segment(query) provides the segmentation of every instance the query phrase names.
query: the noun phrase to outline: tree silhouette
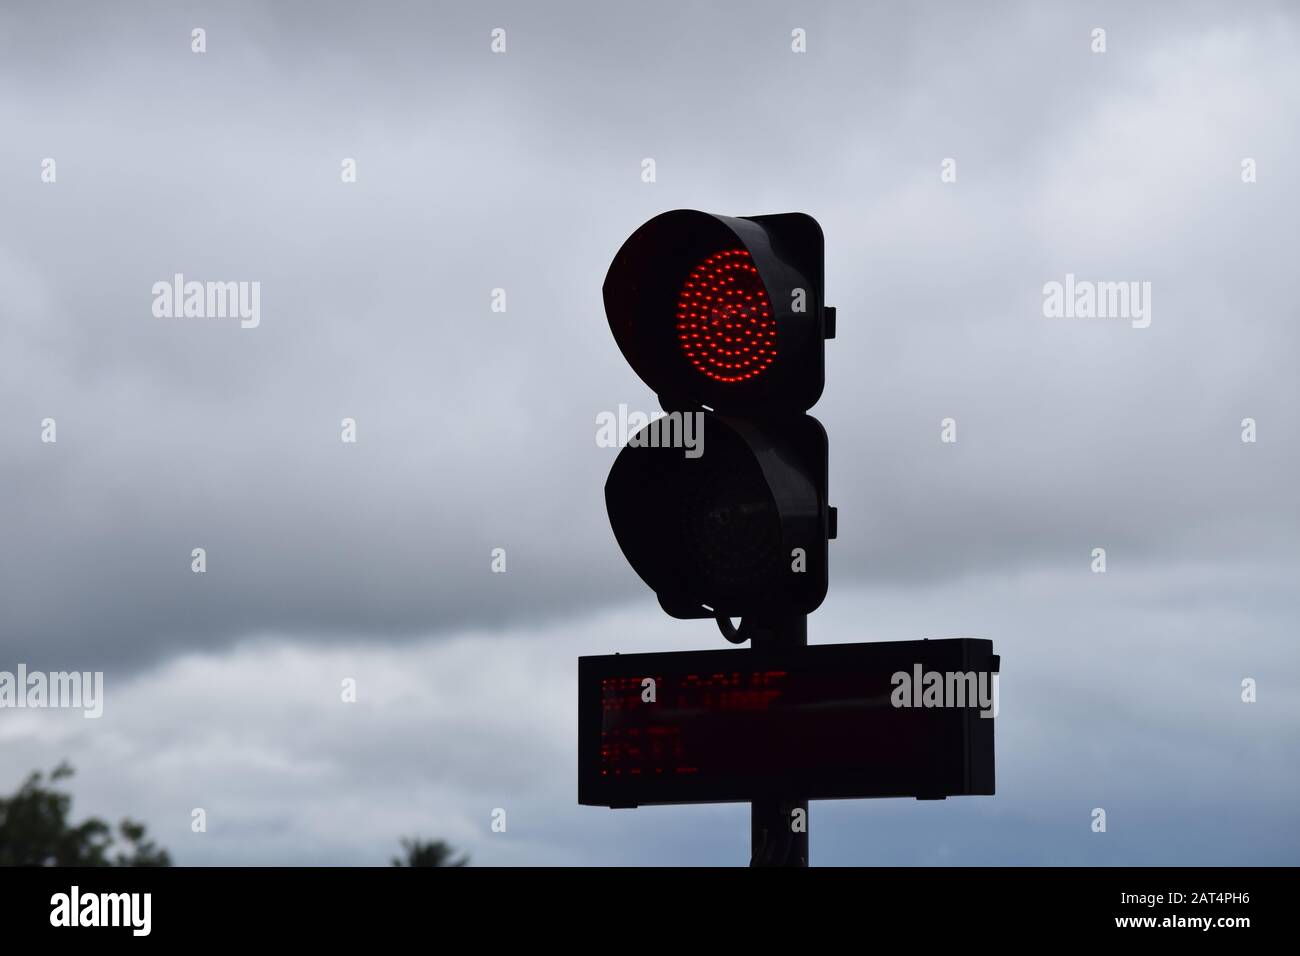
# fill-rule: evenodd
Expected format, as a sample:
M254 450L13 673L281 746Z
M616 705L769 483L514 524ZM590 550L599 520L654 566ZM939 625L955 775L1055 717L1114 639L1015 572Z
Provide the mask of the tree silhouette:
M147 838L145 825L128 819L121 820L116 839L112 827L104 821L93 817L73 826L68 819L72 798L51 785L73 775L73 768L64 762L49 774L47 786L41 772L33 772L12 796L0 798L0 865L17 866L170 866L169 854Z
M457 860L452 860L455 850L443 840L425 841L418 838L402 838L401 843L405 856L392 858L392 865L396 867L458 867L467 866L469 859L467 855Z

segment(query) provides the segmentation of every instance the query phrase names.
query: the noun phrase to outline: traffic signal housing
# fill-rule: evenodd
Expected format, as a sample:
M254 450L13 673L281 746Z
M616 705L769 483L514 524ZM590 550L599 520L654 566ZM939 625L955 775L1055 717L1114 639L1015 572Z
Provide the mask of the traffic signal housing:
M675 448L628 445L618 455L605 487L607 509L617 541L634 569L656 593L664 610L677 618L772 616L809 613L822 603L828 586L827 561L833 511L827 507L827 437L819 421L802 414L775 424L703 414L702 454L694 460Z
M616 539L634 569L656 593L664 610L678 618L779 618L810 613L822 603L828 586L828 540L836 535L836 512L828 504L828 442L823 426L805 413L821 395L824 383L824 341L834 333L835 312L823 302L824 239L815 219L802 213L736 218L680 209L657 216L638 229L622 246L610 267L603 289L608 322L622 353L670 414L632 437L616 459L605 486L607 509ZM702 427L700 453L694 456L669 439L684 415L694 415Z
M824 340L834 335L834 310L823 306L824 238L816 219L801 213L735 218L688 210L661 213L640 227L622 246L611 265L602 290L610 327L625 358L645 383L656 391L665 410L702 407L730 414L763 415L806 411L816 403L824 386Z

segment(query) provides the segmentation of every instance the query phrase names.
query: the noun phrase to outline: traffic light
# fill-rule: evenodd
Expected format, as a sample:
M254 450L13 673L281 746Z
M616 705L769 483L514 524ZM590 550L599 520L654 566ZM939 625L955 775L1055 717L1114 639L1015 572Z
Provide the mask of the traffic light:
M808 861L808 800L902 796L930 799L994 793L994 724L998 662L990 641L971 639L807 646L807 617L827 595L829 543L836 535L836 510L828 505L828 439L820 423L807 414L824 388L824 342L835 335L835 311L824 303L824 238L817 221L799 213L736 218L680 209L651 218L625 241L607 272L602 294L610 327L626 360L658 397L664 412L627 439L606 480L605 498L612 529L626 557L669 614L681 618L715 618L725 638L748 649L604 655L579 659L578 802L598 806L749 801L752 865L804 866ZM933 686L951 687L951 705L930 706Z
M824 382L824 340L834 335L834 310L823 307L824 241L820 226L812 217L799 213L737 218L679 209L659 215L636 230L617 253L603 285L606 314L617 343L634 370L659 396L665 410L702 406L726 414L783 415L810 409L821 395Z
M638 228L617 253L603 285L605 308L613 335L632 368L657 394L666 415L631 438L614 463L604 489L611 526L626 557L669 614L681 618L716 618L730 640L739 640L729 618L776 620L809 613L821 604L827 591L828 540L835 536L835 511L827 505L828 444L822 424L804 413L820 398L824 383L824 341L834 335L835 310L824 306L824 239L816 220L800 213L736 218L682 209L657 216ZM699 454L687 454L672 437L691 431L686 415L702 429Z

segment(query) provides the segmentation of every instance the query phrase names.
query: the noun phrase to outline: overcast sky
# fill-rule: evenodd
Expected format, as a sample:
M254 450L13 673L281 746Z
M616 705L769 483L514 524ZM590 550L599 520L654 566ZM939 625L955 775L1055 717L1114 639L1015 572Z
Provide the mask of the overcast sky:
M745 806L614 811L576 806L576 658L579 654L721 647L712 624L669 620L622 557L605 518L602 485L616 451L594 443L598 412L658 405L621 357L604 319L599 288L614 251L638 224L666 209L814 214L827 234L826 300L840 310L818 416L831 436L831 502L840 509L829 596L808 627L813 642L989 637L1003 658L997 797L814 804L811 833L814 863L1300 863L1299 418L1296 222L1300 211L1300 16L1293 4L876 4L836 3L614 4L75 3L3 7L0 30L0 668L105 670L105 716L0 709L0 791L66 757L78 766L75 813L142 817L180 863L384 863L404 833L446 837L482 863L742 863L748 856ZM261 283L260 324L153 316L153 286L173 277ZM1079 279L1151 282L1151 322L1044 318L1043 285ZM190 833L191 808L207 809L209 832ZM1091 833L1091 808L1107 808L1108 833ZM358 680L357 704L339 701L341 679ZM494 807L508 809L507 833L489 832ZM339 441L343 417L357 420L357 444ZM1091 572L1093 548L1107 549L1107 574ZM507 549L508 573L490 573L496 547ZM1258 680L1258 702L1241 703L1245 677ZM957 443L939 441L945 417L957 420ZM190 572L195 547L207 549L207 573ZM807 53L791 52L792 29L806 29ZM1257 442L1240 441L1244 417L1257 421ZM506 29L506 53L489 49L494 27ZM491 311L492 289L506 289L507 312ZM41 442L44 418L57 421L57 443ZM356 159L357 182L341 182L343 159ZM191 52L193 28L206 30L206 53Z

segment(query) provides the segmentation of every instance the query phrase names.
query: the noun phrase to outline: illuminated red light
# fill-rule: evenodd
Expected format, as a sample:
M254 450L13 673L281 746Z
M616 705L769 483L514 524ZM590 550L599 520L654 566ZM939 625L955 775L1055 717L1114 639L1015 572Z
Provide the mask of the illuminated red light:
M776 325L766 290L748 251L734 248L711 255L695 266L682 288L677 307L677 331L682 350L693 366L711 379L730 383L751 380L771 366L776 356Z

